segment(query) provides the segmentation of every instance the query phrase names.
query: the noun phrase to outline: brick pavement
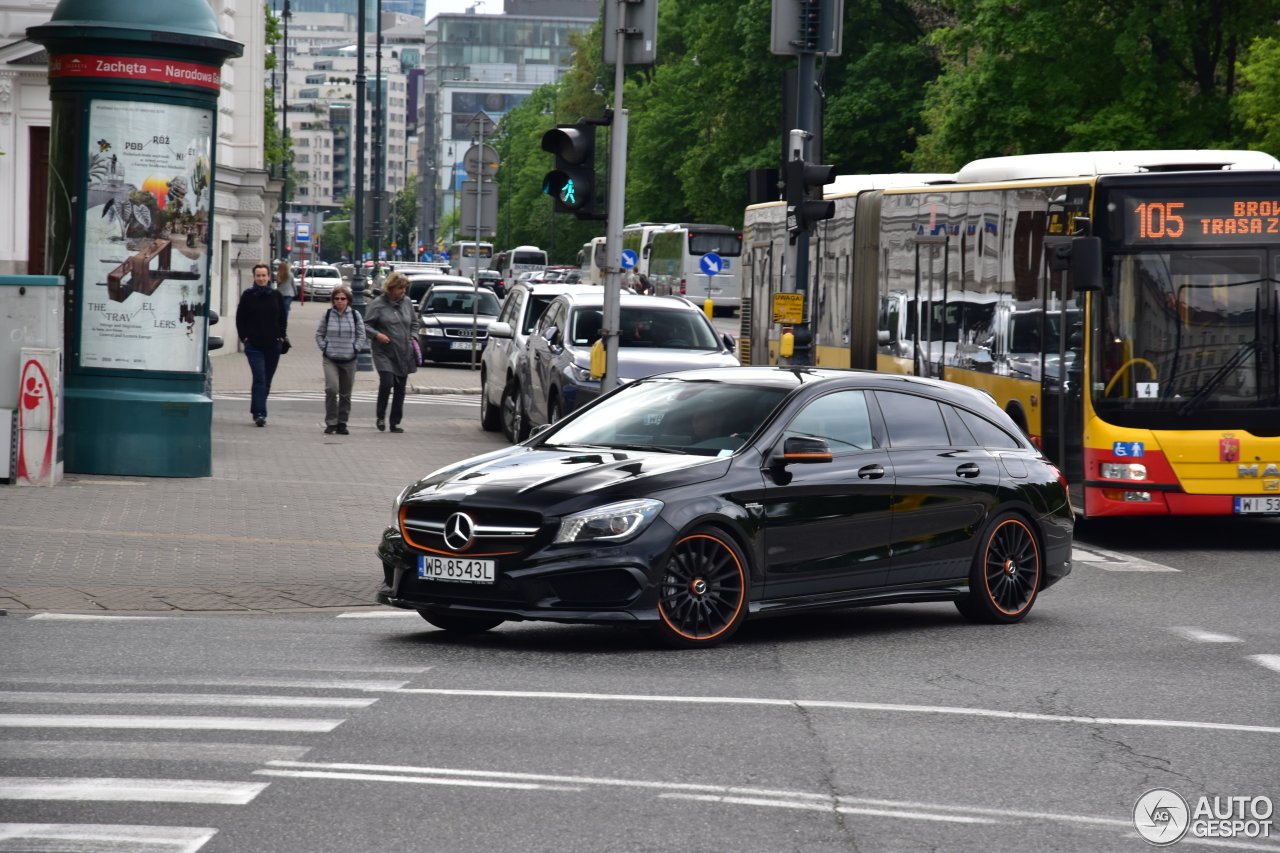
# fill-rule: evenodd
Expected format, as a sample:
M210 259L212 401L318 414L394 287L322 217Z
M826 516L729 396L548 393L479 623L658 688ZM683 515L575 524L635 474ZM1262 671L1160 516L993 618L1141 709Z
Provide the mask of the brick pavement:
M371 605L380 570L374 549L396 492L411 479L457 459L506 444L501 437L478 429L478 408L428 401L407 404L403 436L377 432L372 402L355 403L349 436L323 435L323 401L293 411L273 406L268 428L254 428L246 409L250 375L244 356L236 352L231 320L215 326L231 343L214 355L213 474L207 478L153 478L69 474L54 488L0 486L0 609L78 612L127 611L258 611ZM312 337L326 304L295 306L290 316L293 350L282 358L272 395L323 390L322 367ZM477 394L480 374L464 366L421 367L409 380L413 395ZM376 373L357 373L356 393L377 390ZM420 416L434 406L430 423Z

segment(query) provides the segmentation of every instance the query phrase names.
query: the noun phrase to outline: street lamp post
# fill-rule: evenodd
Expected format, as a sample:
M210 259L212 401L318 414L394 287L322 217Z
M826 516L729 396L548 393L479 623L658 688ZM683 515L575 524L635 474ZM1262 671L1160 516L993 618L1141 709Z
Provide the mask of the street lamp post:
M289 192L289 169L291 161L290 132L288 106L288 23L291 16L290 0L283 0L282 13L283 29L281 66L282 70L282 144L283 148L282 171L283 182L280 203L280 223L278 249L280 258L287 259L287 211Z
M357 0L357 43L356 108L353 157L355 173L354 239L353 254L355 269L352 279L352 307L363 316L365 311L365 288L363 259L364 231L363 211L365 188L365 58L366 0ZM358 354L357 371L371 372L373 368L371 356L366 348Z

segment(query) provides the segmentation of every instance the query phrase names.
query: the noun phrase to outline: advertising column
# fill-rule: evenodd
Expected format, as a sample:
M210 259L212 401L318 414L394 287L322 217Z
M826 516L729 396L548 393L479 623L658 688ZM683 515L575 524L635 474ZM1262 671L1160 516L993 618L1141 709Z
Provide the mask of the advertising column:
M53 114L51 132L47 273L64 275L68 281L65 396L65 461L68 472L153 476L208 476L212 468L207 311L209 300L217 108L223 61L242 52L242 46L222 36L206 0L173 0L162 7L97 0L61 0L48 24L27 29L29 38L47 47Z

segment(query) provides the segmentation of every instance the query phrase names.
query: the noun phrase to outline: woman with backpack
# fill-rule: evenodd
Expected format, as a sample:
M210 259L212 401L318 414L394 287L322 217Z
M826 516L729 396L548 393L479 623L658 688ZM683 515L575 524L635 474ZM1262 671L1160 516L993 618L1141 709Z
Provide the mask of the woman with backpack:
M325 384L325 434L349 435L347 424L351 406L351 396L356 369L356 359L366 340L366 330L362 316L351 307L352 292L345 284L336 286L331 297L331 306L322 317L315 336L316 342L322 353Z

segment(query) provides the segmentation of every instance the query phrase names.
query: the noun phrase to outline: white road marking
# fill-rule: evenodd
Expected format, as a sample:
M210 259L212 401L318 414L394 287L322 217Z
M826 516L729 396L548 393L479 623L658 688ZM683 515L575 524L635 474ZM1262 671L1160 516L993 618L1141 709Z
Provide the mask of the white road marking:
M472 394L463 393L455 394L406 394L404 401L406 405L448 405L479 408L479 392ZM271 401L324 401L326 394L322 391L290 391L278 392L273 390L270 397ZM225 392L213 394L213 400L236 401L247 401L251 398L249 392ZM352 403L376 403L377 391L371 392L353 392Z
M1082 547L1075 544L1072 551L1072 560L1089 564L1104 571L1115 572L1164 572L1179 573L1178 569L1158 563L1148 561L1118 552L1114 552L1091 545Z
M391 611L345 612L338 614L338 618L391 618L414 617L418 616L417 611L407 610Z
M40 715L0 714L0 728L60 728L182 730L266 731L281 732L329 732L341 724L344 720L263 718L118 715Z
M793 707L799 708L898 713L933 714L1096 726L1123 726L1227 731L1272 734L1280 734L1280 726L1156 719L1098 717L1079 715L1059 715L965 707L813 700L737 697L604 694L534 691L469 690L434 688L399 688L395 693L445 696L619 702Z
M1249 659L1273 671L1280 672L1280 655L1270 654L1249 655Z
M808 803L745 797L731 797L711 795L665 794L660 796L667 799L676 799L737 805L746 805L826 812L836 812L844 814L969 824L993 824L999 821L987 818L968 817L960 815L945 815L883 809L874 809L816 803Z
M401 680L331 680L288 679L256 677L244 678L145 678L78 676L26 676L15 674L1 674L0 683L19 684L96 685L100 686L115 685L136 686L140 685L242 687L294 688L301 689L370 691L384 691L402 687L408 682Z
M1244 643L1242 639L1229 635L1204 630L1192 627L1174 627L1169 630L1189 640L1206 643Z
M194 761L261 765L264 760L299 760L310 751L310 747L272 744L159 741L150 740L142 741L17 740L0 740L0 758L52 760L68 759L77 760L102 760Z
M254 774L278 777L389 782L428 785L494 788L526 790L577 791L581 788L573 787L527 783L451 778L433 778L427 777L343 772L272 770L255 770Z
M0 777L0 799L7 800L147 802L156 802L241 805L251 802L270 783L249 783L167 779L91 778Z
M0 851L61 851L70 850L100 853L115 851L122 853L196 853L217 833L217 829L197 827L129 825L0 823Z
M131 621L172 619L176 617L164 616L134 616L86 614L38 613L27 617L27 621L46 620L69 621Z
M259 696L235 694L161 694L139 693L77 693L0 691L0 703L51 704L113 704L191 706L214 705L232 707L320 707L365 708L377 702L377 698L337 698L294 696Z

